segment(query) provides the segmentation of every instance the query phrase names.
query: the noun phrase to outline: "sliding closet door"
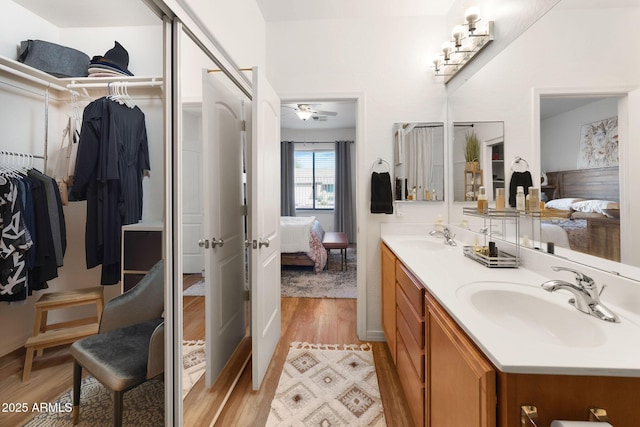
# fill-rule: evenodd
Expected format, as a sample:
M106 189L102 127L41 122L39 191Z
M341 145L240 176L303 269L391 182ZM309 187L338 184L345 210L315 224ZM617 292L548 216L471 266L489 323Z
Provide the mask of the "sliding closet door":
M280 284L280 193L280 99L267 81L262 71L255 67L253 71L252 130L250 160L248 172L250 211L250 234L252 241L251 264L252 369L254 390L259 388L280 337L281 329Z
M245 272L244 227L242 122L244 117L242 99L239 93L232 91L219 80L221 73L213 73L203 70L203 124L204 218L204 244L206 328L206 352L207 356L206 385L210 387L239 343L245 337L245 309L244 298Z

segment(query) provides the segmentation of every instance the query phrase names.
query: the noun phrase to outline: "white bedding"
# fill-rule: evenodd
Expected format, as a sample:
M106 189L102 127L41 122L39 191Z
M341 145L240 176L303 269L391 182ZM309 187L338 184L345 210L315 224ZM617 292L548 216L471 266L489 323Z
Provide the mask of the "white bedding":
M542 242L552 242L558 247L570 248L569 239L566 231L561 227L557 225L543 222L541 224L541 238Z
M315 220L315 216L307 217L297 217L283 216L281 219L281 227L280 231L281 237L281 253L310 252L310 235L312 226Z

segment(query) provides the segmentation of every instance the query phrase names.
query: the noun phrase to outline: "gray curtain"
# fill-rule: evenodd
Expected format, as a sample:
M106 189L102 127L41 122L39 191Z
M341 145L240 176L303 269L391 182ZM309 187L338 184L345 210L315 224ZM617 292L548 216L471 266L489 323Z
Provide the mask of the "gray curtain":
M335 192L334 231L342 231L346 233L349 242L355 242L354 215L352 204L352 192L351 141L336 141L335 146L336 171Z
M295 191L294 168L294 156L295 146L293 141L281 141L281 216L295 216Z

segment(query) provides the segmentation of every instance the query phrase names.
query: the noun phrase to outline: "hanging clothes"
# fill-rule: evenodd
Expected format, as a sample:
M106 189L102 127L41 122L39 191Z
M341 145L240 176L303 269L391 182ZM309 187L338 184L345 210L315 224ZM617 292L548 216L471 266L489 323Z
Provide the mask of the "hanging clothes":
M87 269L102 265L101 284L106 285L119 283L121 275L121 226L138 222L142 216L142 181L145 170L150 170L147 136L144 113L137 107L131 108L104 97L90 103L84 111L73 183L69 196L69 200L87 200L87 215L85 245Z
M2 177L0 188L0 301L18 301L23 300L34 291L48 288L47 281L58 277L58 267L62 266L67 243L64 214L57 185L53 179L32 168L24 175L16 174Z

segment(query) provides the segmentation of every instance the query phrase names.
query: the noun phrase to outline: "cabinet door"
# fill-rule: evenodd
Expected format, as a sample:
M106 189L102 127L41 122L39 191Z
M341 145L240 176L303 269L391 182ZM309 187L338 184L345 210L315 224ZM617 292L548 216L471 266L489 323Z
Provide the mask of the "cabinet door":
M494 368L475 347L445 312L430 298L428 304L428 342L427 369L429 375L427 385L428 420L425 425L433 427L494 427L496 420L496 374Z
M383 242L381 245L381 294L382 316L382 326L392 358L395 364L397 359L396 350L396 282L395 267L396 257Z

